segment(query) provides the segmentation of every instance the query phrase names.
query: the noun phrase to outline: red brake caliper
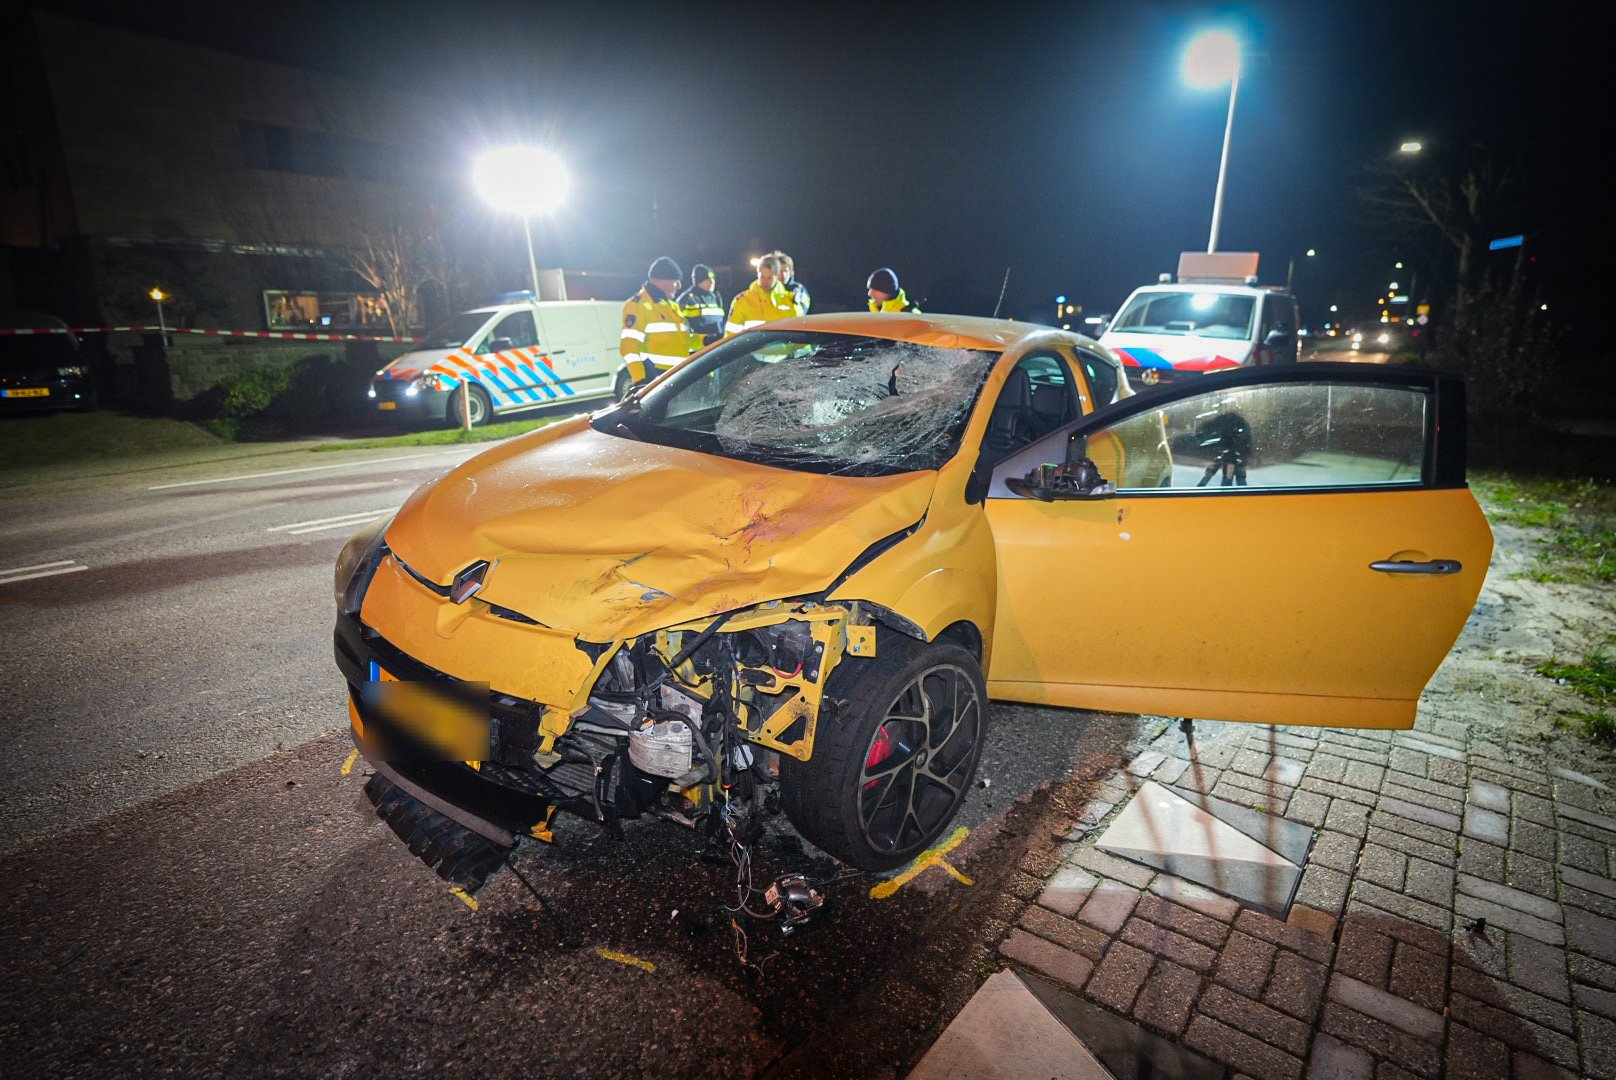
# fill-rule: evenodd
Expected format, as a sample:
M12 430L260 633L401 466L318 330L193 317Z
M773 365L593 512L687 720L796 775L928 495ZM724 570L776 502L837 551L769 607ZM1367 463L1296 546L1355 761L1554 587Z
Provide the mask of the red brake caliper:
M883 726L878 732L872 746L866 762L866 769L872 768L880 764L891 756L892 750L890 737L887 728ZM878 782L877 780L872 780L863 785L865 791Z

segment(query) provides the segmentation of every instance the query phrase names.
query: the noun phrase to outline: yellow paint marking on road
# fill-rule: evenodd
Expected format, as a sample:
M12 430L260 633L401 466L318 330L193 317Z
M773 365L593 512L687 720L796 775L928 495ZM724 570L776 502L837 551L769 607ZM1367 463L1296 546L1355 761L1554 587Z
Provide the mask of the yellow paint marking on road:
M607 960L639 968L649 973L653 973L656 969L655 964L628 954L603 948L597 948L597 954Z
M450 893L475 912L479 907L478 901L463 888L459 886L451 886Z
M961 844L969 832L968 826L960 826L946 841L922 854L903 873L892 879L880 882L871 888L870 894L873 899L882 899L890 897L930 866L940 865L957 880L967 885L973 884L972 880L945 861L942 857Z
M359 756L359 752L357 748L353 748L350 752L341 767L340 772L342 776L349 776Z

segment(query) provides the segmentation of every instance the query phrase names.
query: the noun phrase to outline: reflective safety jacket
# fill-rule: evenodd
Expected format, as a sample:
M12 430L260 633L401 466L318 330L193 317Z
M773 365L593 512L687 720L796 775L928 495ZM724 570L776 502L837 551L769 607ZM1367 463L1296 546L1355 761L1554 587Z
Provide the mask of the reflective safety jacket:
M799 315L806 315L809 311L811 304L811 298L808 288L799 280L794 278L788 287Z
M732 301L725 329L726 334L734 334L751 327L782 319L795 317L798 313L790 292L777 282L771 290L765 290L755 280L748 289L736 295Z
M715 291L702 290L692 286L679 297L678 305L690 331L690 350L693 352L723 337L725 318L724 302L720 294Z
M690 354L690 336L688 327L677 302L648 282L621 308L620 355L626 366L632 383L637 384L647 381Z
M900 289L896 296L884 302L878 302L873 299L868 300L868 307L871 312L887 313L900 313L904 312L921 313L919 306L909 301L904 291Z

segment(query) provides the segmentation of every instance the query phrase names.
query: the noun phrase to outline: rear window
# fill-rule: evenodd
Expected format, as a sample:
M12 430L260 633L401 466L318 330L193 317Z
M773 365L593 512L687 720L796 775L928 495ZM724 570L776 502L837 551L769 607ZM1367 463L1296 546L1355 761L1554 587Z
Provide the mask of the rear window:
M1134 296L1110 327L1113 331L1231 339L1250 339L1255 309L1255 298L1247 295L1210 292L1143 292Z

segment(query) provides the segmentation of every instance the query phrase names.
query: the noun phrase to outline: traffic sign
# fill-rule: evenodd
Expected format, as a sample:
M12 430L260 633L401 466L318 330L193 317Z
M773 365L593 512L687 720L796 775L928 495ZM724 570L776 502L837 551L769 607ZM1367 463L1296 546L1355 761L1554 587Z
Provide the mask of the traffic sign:
M1519 234L1512 236L1497 238L1489 242L1489 250L1494 251L1520 247L1524 244L1524 234Z

